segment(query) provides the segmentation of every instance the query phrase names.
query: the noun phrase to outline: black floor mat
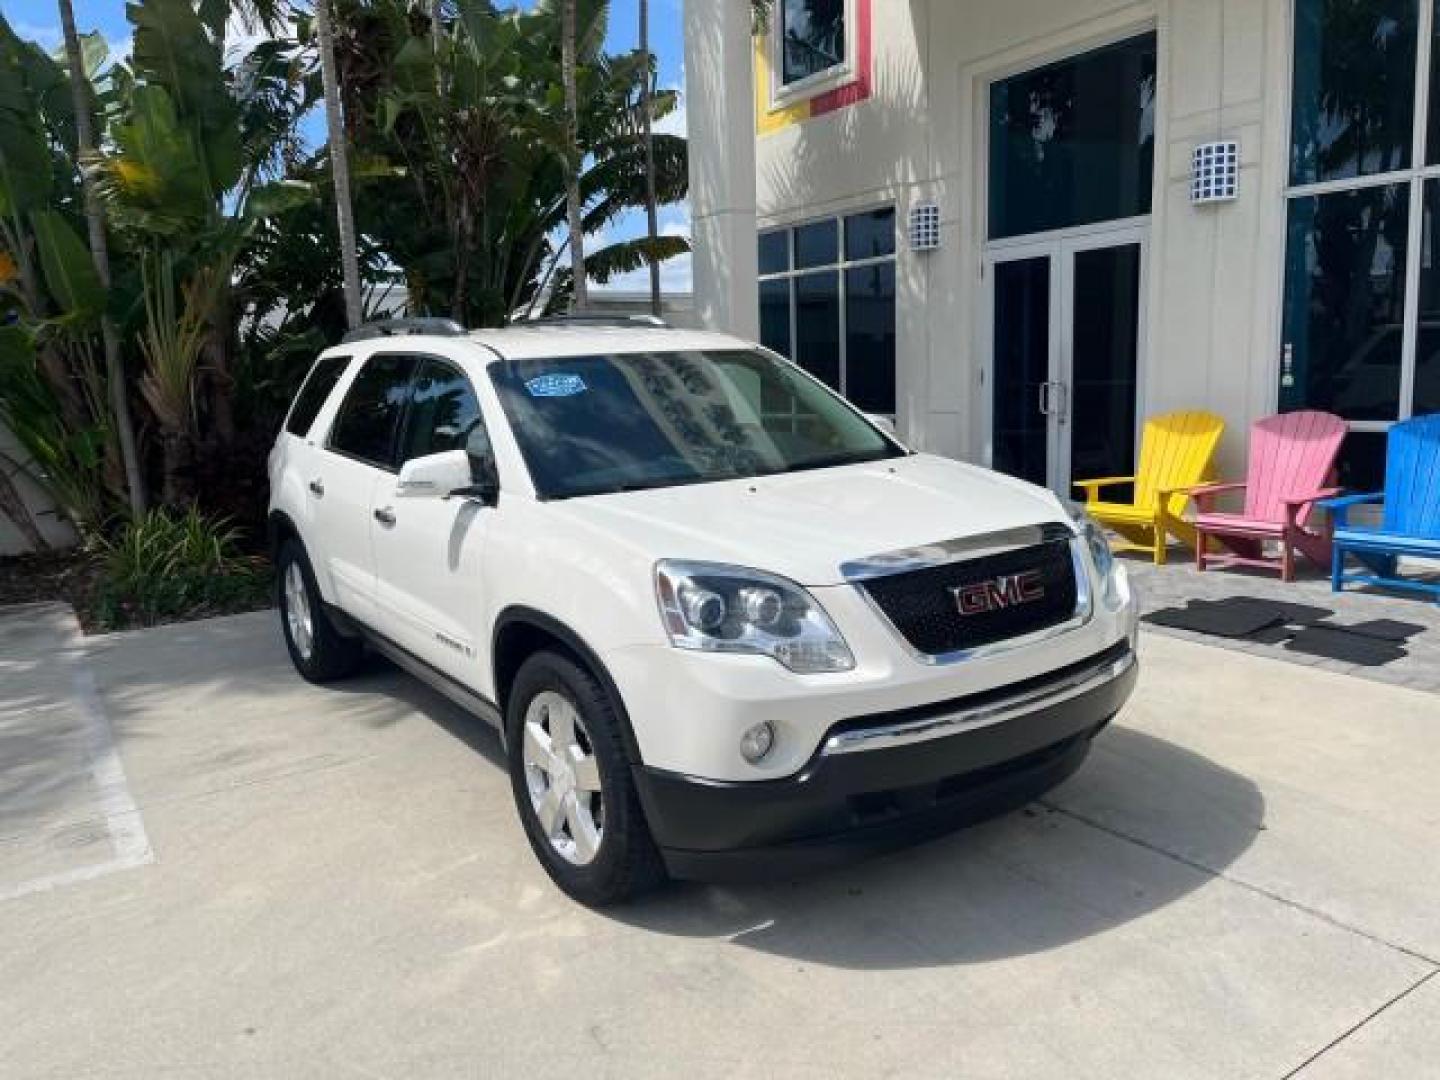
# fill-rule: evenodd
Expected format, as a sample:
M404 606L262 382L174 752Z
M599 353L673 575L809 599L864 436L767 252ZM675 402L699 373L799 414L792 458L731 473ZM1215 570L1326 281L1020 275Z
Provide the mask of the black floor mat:
M1145 616L1143 620L1156 625L1231 639L1243 639L1293 652L1376 668L1403 658L1409 654L1402 646L1427 627L1392 619L1374 619L1348 626L1327 622L1336 612L1318 606L1247 597L1232 597L1216 601L1191 600L1185 608L1167 608Z
M1244 638L1282 623L1282 617L1277 612L1245 607L1227 607L1219 603L1192 602L1187 608L1171 608L1159 610L1144 617L1144 621L1160 626L1228 638Z
M1263 628L1256 632L1246 636L1246 640L1265 645L1281 645L1293 638L1299 631L1291 626L1280 624Z
M1196 600L1190 602L1190 608L1203 607L1218 608L1228 611L1262 613L1277 618L1283 623L1300 626L1311 625L1331 617L1335 614L1334 610L1312 605L1252 597L1236 596L1216 601Z
M1325 623L1318 624L1323 629L1339 629L1368 638L1399 644L1403 644L1427 629L1424 625L1409 623L1391 619L1377 619L1343 626Z
M1408 655L1408 651L1393 641L1352 632L1350 628L1326 626L1310 626L1299 631L1284 647L1288 651L1369 667L1378 667L1402 659Z

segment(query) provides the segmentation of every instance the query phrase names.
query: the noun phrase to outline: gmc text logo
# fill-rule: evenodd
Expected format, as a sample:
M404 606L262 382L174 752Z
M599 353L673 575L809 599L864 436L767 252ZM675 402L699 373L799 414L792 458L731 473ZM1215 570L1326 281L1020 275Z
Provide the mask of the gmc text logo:
M1023 573L1003 576L993 579L951 589L961 616L970 616L1005 610L1041 600L1045 595L1044 581L1040 571L1032 570Z

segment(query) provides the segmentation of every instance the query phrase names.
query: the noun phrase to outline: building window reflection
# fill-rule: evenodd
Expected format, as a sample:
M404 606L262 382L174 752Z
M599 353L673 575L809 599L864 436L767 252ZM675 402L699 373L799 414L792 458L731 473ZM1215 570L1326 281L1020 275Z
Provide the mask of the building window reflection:
M784 0L778 7L782 83L787 86L818 76L843 65L846 60L846 0Z
M896 410L896 226L894 208L884 208L762 233L759 239L761 276L759 286L761 343L794 361L865 412L893 416Z

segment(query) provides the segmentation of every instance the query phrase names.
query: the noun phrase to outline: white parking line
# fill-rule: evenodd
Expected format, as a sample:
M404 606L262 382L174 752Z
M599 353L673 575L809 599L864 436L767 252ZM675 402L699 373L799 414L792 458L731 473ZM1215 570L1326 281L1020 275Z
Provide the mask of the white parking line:
M112 729L100 698L92 671L85 665L83 646L76 626L60 661L71 666L70 690L71 702L81 718L85 752L95 792L95 805L109 835L112 849L112 856L104 861L40 877L7 887L0 887L0 902L100 877L151 863L154 857L141 815L131 795Z

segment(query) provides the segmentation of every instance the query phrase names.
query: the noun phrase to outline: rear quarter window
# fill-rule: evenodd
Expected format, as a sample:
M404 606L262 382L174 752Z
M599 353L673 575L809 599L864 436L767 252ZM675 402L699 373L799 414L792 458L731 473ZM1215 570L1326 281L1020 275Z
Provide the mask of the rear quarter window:
M306 436L350 362L350 356L329 356L322 358L315 364L298 393L285 426L285 432L300 437Z

